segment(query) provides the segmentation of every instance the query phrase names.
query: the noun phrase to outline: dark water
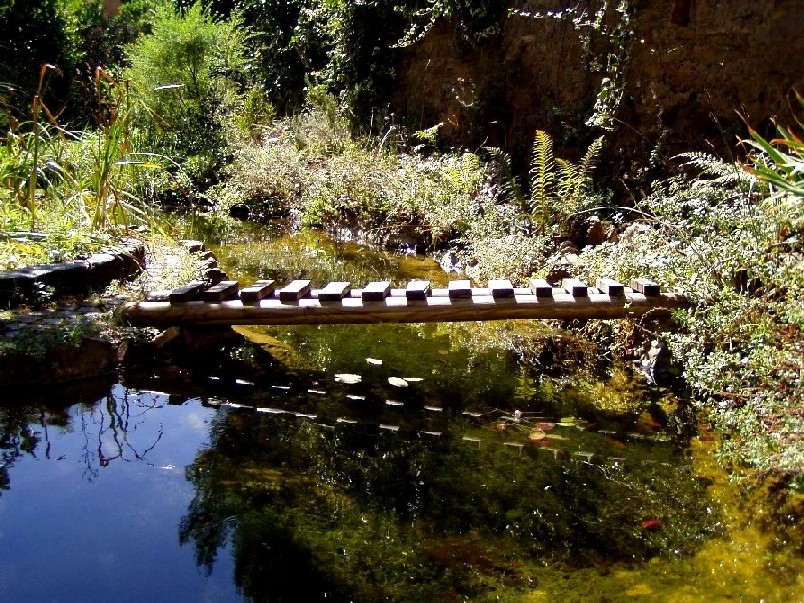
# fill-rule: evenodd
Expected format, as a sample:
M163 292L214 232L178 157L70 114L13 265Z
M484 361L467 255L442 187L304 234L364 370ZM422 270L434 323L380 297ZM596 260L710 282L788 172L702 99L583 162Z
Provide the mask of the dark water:
M158 372L128 372L122 383L99 383L39 396L4 393L0 409L0 597L4 601L462 601L610 601L638 599L657 601L804 601L801 562L757 506L729 481L713 461L714 440L689 431L689 413L669 392L649 387L627 368L600 364L582 345L532 322L494 324L241 328L246 343L221 355ZM434 271L433 265L420 259L385 256L360 247L335 245L320 235L255 237L234 232L217 254L239 278L328 278L358 281L390 269L400 280Z

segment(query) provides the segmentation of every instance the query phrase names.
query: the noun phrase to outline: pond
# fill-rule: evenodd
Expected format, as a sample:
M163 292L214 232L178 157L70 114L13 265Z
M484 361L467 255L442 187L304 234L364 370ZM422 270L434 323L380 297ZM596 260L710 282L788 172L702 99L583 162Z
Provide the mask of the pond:
M717 435L695 431L690 411L668 391L648 384L630 368L602 361L584 343L532 321L458 324L237 328L243 342L217 357L156 370L126 371L121 382L93 382L46 392L4 392L0 404L0 588L4 601L490 601L613 601L636 598L663 601L804 601L803 568L781 514L746 495L713 462ZM434 262L414 256L385 254L351 243L336 243L318 231L288 235L279 230L245 225L216 240L202 232L231 276L244 281L257 278L369 281L378 277L447 279Z

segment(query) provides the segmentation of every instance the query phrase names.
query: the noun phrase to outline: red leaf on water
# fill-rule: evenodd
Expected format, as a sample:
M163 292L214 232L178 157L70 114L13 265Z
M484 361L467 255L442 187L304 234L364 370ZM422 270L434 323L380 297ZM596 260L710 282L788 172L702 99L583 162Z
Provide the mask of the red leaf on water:
M549 422L539 422L535 424L535 427L542 430L543 431L547 432L552 431L555 427L555 423Z
M542 439L538 440L529 440L529 443L534 446L548 446L550 443L550 441L545 439Z
M652 530L656 529L660 526L661 522L659 519L648 519L641 521L641 527L646 530Z

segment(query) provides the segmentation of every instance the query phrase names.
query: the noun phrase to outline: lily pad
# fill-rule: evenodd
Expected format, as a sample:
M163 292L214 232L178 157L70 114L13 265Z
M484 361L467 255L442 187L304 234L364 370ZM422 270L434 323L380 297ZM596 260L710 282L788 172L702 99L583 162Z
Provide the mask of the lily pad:
M345 374L335 374L335 381L340 383L349 384L356 384L362 381L362 375L343 373Z
M376 365L382 365L383 363L384 362L380 359L370 358L366 358L366 360L369 364Z
M409 382L405 379L398 377L388 377L388 383L393 386L398 387L407 387Z
M409 383L418 382L424 381L423 380L423 378L417 377L406 377L403 379Z

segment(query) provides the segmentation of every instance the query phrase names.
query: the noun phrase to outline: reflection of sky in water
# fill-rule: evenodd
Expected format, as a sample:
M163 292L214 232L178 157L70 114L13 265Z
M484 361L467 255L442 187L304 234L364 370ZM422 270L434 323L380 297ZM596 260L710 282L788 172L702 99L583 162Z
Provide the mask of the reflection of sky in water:
M179 547L178 526L195 492L184 476L184 467L193 462L198 450L208 443L209 424L216 412L193 399L182 406L169 406L167 396L148 392L138 393L114 386L111 398L98 401L93 407L75 405L69 408L70 427L32 425L40 440L33 455L27 453L10 469L11 489L0 493L0 599L7 601L215 601L240 600L231 583L233 570L228 550L221 553L209 578L196 565L192 546Z

